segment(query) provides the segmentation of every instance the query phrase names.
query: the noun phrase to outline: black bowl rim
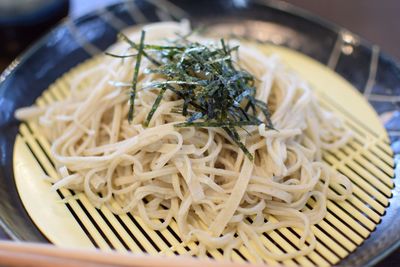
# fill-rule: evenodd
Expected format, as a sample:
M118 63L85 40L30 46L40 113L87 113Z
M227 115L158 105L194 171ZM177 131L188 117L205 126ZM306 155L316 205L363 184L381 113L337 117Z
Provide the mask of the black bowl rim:
M0 86L6 80L8 76L14 73L18 69L19 65L29 59L48 39L57 29L70 23L77 24L93 17L99 16L103 12L107 12L107 10L112 9L125 3L125 1L121 0L119 2L113 3L102 8L91 11L76 18L66 17L56 24L46 33L29 46L8 65L0 74ZM262 4L271 8L303 18L313 23L321 26L338 34L343 31L345 31L358 38L359 42L370 50L374 44L367 39L333 22L305 9L284 1L282 0L244 0ZM366 262L365 266L372 266L376 264L387 256L400 246L400 238L396 242L386 248L383 253L371 258ZM400 60L384 51L380 51L379 57L388 61L398 69L400 69ZM4 221L0 217L0 227L12 240L19 241L23 241L17 237ZM0 89L6 90L6 88L0 87ZM230 2L235 0L226 0Z

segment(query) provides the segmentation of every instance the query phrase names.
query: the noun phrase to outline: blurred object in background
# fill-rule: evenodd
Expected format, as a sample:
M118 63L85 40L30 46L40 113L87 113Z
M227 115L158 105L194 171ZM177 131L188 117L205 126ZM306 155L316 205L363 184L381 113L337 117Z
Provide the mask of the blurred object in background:
M17 56L28 46L34 41L40 37L45 33L59 21L63 18L68 15L69 7L69 0L0 0L0 72Z
M400 41L399 13L400 9L400 1L396 0L386 0L382 1L372 0L317 0L283 0L289 3L304 9L323 18L346 28L350 31L381 47L381 50L400 60L400 51L399 47Z
M77 18L84 15L97 9L101 9L109 5L110 5L123 1L127 1L125 0L85 0L70 0L70 14L69 14L72 19ZM194 0L190 0L188 1L192 1Z
M96 9L125 0L11 0L0 0L0 72L33 41L37 39L61 19L69 13L70 17L74 19ZM342 26L376 44L381 46L382 50L388 52L393 56L400 60L400 51L397 46L400 43L399 18L397 14L400 8L400 2L397 0L387 0L383 1L369 0L334 0L336 1L326 0L313 1L307 0L282 0L302 8Z

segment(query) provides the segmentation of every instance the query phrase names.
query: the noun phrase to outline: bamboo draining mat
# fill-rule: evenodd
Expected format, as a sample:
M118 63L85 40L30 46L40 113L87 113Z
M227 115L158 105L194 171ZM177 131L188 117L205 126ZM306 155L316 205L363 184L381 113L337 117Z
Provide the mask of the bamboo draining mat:
M327 266L336 264L359 246L374 230L384 214L392 194L394 165L392 153L386 133L377 115L365 100L347 82L319 63L299 53L282 48L266 46L266 53L278 53L287 64L311 83L324 107L334 112L344 120L346 126L354 132L354 139L344 147L334 152L324 152L324 158L326 162L351 179L354 185L353 197L343 202L328 201L328 214L319 224L311 227L318 240L317 248L309 255L281 262L284 266ZM166 230L156 231L149 229L139 217L130 214L119 216L112 214L107 208L95 209L84 195L64 189L52 193L48 183L39 178L44 173L55 177L54 164L50 156L50 144L42 135L39 126L35 123L21 123L20 131L14 147L14 171L17 187L24 205L32 220L47 238L56 245L76 248L97 247L105 251L113 249L120 251L147 252L151 254L185 254L196 247L195 243L183 245L177 233L177 227L174 222ZM297 250L296 244L299 237L297 229L281 229L259 236L267 248L276 253ZM96 63L96 59L92 59L76 67L54 83L37 101L38 106L66 97L68 93L68 83L74 75ZM233 260L239 262L254 261L250 253L242 247L234 253ZM223 257L220 250L209 251L209 256L219 260ZM272 265L279 263L266 257L265 262ZM61 202L65 198L72 198L66 203Z

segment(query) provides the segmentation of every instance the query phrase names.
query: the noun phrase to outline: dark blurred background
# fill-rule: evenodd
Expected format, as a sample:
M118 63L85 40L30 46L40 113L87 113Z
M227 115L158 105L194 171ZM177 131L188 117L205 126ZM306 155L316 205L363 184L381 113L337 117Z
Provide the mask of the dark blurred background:
M400 61L400 1L398 0L311 0L285 0L285 1L302 8L323 18L346 28L371 42L380 46L383 51L388 53L396 58Z
M46 31L64 17L68 16L69 4L69 0L0 0L0 69L2 69L14 58L32 42L41 36Z
M67 16L78 17L92 10L112 3L119 2L118 0L0 0L0 72L31 43L39 38L59 21ZM295 5L346 28L375 44L379 45L381 49L400 60L400 0L385 0L381 1L375 0L285 0L285 2ZM398 266L400 262L400 248L376 266ZM5 234L0 229L0 237L6 238Z
M0 70L4 69L7 65L31 43L38 38L60 20L66 16L77 17L92 10L112 3L119 2L118 0L0 0ZM285 0L285 2L298 6L348 29L373 43L378 44L383 50L400 60L400 50L399 46L400 42L400 2L397 0L385 0L381 1L373 0Z

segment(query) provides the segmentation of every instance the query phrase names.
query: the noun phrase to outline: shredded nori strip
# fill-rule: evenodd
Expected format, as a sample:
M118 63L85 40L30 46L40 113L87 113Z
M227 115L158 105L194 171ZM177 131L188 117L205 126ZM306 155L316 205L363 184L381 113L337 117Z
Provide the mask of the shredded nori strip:
M160 103L167 88L165 87L167 86L163 86L160 91L160 92L157 97L146 119L144 123L144 126L147 127Z
M134 74L132 82L132 86L130 94L130 105L128 115L128 120L130 124L132 120L134 115L134 105L136 94L137 81L138 77L141 60L141 57L144 51L143 52L144 45L145 31L142 31L136 59Z
M256 90L255 85L256 78L250 73L239 67L233 59L232 52L238 53L239 46L230 47L224 39L220 39L220 45L216 44L206 45L190 41L187 37L191 35L177 36L177 40L173 40L167 45L153 45L144 43L145 32L142 30L141 41L137 44L121 33L120 38L129 44L130 48L137 51L137 54L125 55L118 55L107 53L108 55L121 58L130 57L136 57L136 62L130 96L130 108L127 116L130 123L134 117L134 99L136 95L137 80L142 56L146 57L154 66L147 69L145 73L155 73L163 76L165 81L151 83L140 89L147 89L160 88L158 95L144 123L147 128L164 95L165 91L169 90L176 94L178 98L183 99L183 107L175 109L187 118L185 123L177 123L174 127L221 127L232 140L250 159L254 158L241 141L236 127L246 130L244 126L264 124L269 128L274 129L270 116L271 114L267 103L260 100L255 99ZM261 121L258 117L259 113L264 115L266 121Z

